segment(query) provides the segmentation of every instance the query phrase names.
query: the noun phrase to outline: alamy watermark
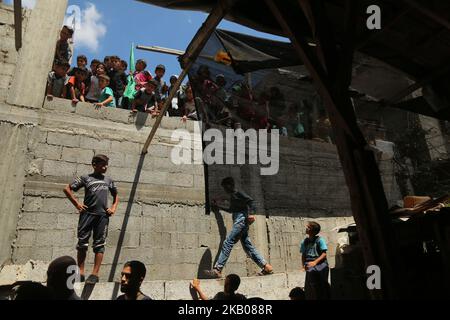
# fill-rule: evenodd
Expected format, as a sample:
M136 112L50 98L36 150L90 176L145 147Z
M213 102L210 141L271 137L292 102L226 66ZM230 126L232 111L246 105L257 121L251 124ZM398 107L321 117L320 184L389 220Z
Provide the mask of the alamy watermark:
M260 171L262 176L276 175L279 170L279 133L276 129L269 133L268 130L260 130L250 129L245 131L241 129L234 130L232 129L221 130L217 129L208 129L203 134L203 140L206 145L203 151L201 140L196 142L195 137L201 137L200 128L196 126L193 134L186 130L180 129L174 130L171 137L172 142L179 142L173 149L171 153L171 159L172 163L177 165L188 164L203 164L212 165L216 164L239 165L249 164L250 165L261 165Z
M376 265L372 265L368 267L366 272L368 276L366 283L368 289L371 290L380 290L381 288L381 268Z

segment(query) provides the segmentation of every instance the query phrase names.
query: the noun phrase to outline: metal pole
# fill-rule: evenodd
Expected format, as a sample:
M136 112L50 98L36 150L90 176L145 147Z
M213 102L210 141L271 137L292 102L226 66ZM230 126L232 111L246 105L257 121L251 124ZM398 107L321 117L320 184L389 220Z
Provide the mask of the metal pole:
M236 0L220 0L211 12L189 45L184 55L180 57L183 68L183 70L175 84L170 91L168 99L165 101L163 109L158 116L147 139L142 151L142 155L148 153L148 149L162 120L184 79L201 51L217 26L226 14L227 11Z

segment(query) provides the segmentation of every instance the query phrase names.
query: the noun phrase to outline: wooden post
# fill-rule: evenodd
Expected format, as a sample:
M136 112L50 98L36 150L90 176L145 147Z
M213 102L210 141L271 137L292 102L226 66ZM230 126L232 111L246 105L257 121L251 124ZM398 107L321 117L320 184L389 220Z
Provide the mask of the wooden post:
M20 0L14 0L14 17L15 37L15 46L17 51L19 51L22 46L22 1Z
M189 70L202 50L217 26L226 14L228 10L236 0L219 0L217 4L213 9L189 45L184 55L180 57L183 70L174 86L169 93L169 97L165 102L163 109L160 113L155 122L143 148L142 154L146 154L150 145L161 122L171 103Z
M373 265L379 265L382 273L382 291L372 291L372 298L398 298L397 288L397 279L394 275L392 266L395 262L395 252L391 238L392 235L387 203L377 164L357 124L353 107L348 91L352 76L352 63L355 43L353 33L357 15L354 1L346 0L345 39L339 51L329 27L324 5L322 0L299 0L299 12L291 12L278 1L266 0L266 2L308 69L320 94L324 100L325 106L328 112L336 139L336 143L342 166L349 190L352 209L363 249L366 266ZM300 10L312 25L311 29L318 45L313 49L307 45L307 41L302 35L305 31L297 29L299 16L304 18Z

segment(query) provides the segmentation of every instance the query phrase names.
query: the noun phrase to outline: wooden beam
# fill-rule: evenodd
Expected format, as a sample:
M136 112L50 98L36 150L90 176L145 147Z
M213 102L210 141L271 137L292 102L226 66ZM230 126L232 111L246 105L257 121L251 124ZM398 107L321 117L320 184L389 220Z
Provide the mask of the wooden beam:
M14 0L14 17L15 37L15 46L17 51L19 51L22 47L22 1L20 0Z
M146 46L138 45L137 44L136 49L141 50L153 52L166 54L178 56L183 56L181 55L185 54L185 51L174 49L167 48L156 46Z
M442 17L437 13L424 6L423 3L427 3L423 1L420 3L414 0L403 0L403 2L404 2L421 13L429 18L436 23L441 25L445 27L450 30L450 23L447 19Z
M395 251L392 245L390 222L387 203L377 164L373 152L369 150L366 142L357 124L352 102L348 93L349 86L352 78L352 62L355 44L354 39L355 23L358 13L355 7L355 1L346 0L346 10L344 22L345 37L342 46L338 51L338 66L335 76L329 77L307 45L302 33L297 31L299 18L277 1L271 0L265 0L269 7L288 37L310 73L327 109L335 136L336 144L349 191L353 214L357 225L359 235L363 249L366 265L378 265L383 273L383 284L382 291L372 291L372 296L376 298L389 297L396 297L396 280L393 273L392 266L395 260ZM323 26L316 28L319 42L324 43L333 39L332 31L326 27L330 28L330 23L324 20L327 16L318 11L321 6L316 4L322 0L312 0L304 2L299 8L307 9L304 16L313 16L314 20L310 17L308 20ZM330 48L337 48L337 43L334 41L322 47L321 51ZM329 57L331 53L323 52L323 57ZM325 61L328 66L331 61Z
M186 50L184 55L180 57L183 70L178 79L170 91L168 99L166 99L163 109L158 116L146 141L142 150L142 154L148 153L148 149L161 122L171 103L188 72L192 66L217 26L224 17L228 11L237 0L219 0L217 4L213 9L205 21L196 34Z
M388 106L395 104L401 100L414 92L419 89L428 84L437 78L444 75L450 71L450 65L447 61L445 64L433 71L429 74L420 80L411 85L397 93L392 96L392 97L387 99L384 104Z

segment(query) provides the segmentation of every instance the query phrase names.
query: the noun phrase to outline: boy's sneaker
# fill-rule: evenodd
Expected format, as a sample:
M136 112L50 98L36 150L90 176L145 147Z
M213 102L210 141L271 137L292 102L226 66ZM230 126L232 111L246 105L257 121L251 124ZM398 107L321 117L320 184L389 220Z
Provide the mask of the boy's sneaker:
M91 275L87 278L86 283L87 284L95 284L99 282L99 277L95 275Z
M270 264L266 264L259 274L257 275L262 276L269 275L273 274L273 268Z
M214 279L218 279L222 278L222 274L219 270L215 269L211 269L213 270L205 270L204 273L208 278Z

